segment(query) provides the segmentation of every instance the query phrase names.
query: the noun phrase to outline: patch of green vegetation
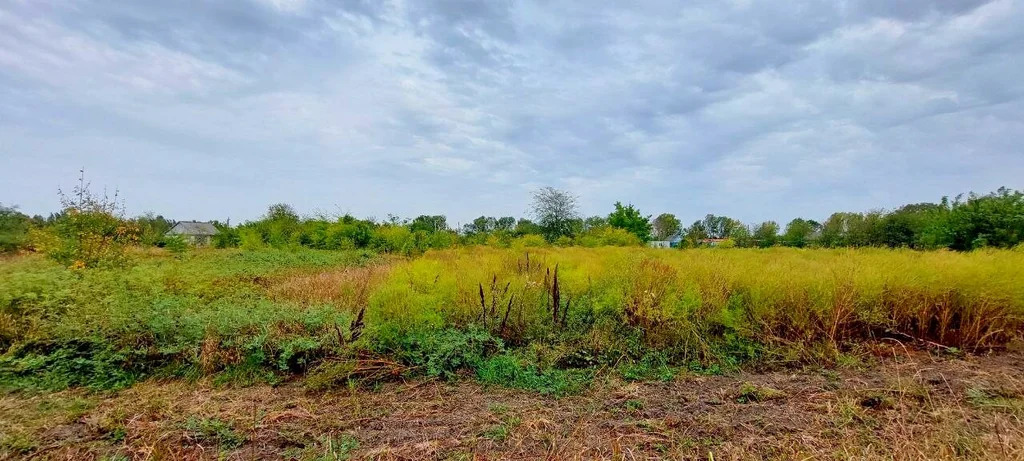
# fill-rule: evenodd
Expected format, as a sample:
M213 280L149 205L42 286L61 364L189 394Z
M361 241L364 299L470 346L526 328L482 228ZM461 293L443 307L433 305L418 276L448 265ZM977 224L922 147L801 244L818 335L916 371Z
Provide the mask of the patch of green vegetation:
M186 260L150 256L129 267L70 270L33 256L0 264L0 339L0 388L53 390L79 386L94 389L120 389L146 376L194 377L217 373L219 383L275 382L277 374L301 372L323 357L339 351L338 331L347 331L352 314L328 305L300 306L270 299L262 285L268 277L278 272L367 263L369 257L362 252L290 251L269 250L248 252L232 251L203 251Z
M645 406L642 400L635 399L632 399L625 401L623 405L626 410L630 412L639 412L643 410Z
M27 455L38 448L38 444L36 440L28 434L18 432L16 433L9 433L6 431L0 434L0 455L13 455L18 456Z
M240 447L246 440L245 436L236 432L230 423L214 418L202 418L194 416L190 416L184 425L184 429L190 438L201 444L207 443L216 445L223 449L232 449Z
M740 387L735 398L738 403L746 403L763 402L785 398L787 393L765 386L759 386L749 382L743 382Z
M305 461L342 461L351 459L353 454L360 445L359 441L351 434L341 434L339 435L323 435L313 443L301 448L289 450L286 456L290 459L295 459Z
M623 378L629 381L670 381L675 378L677 372L676 368L669 365L666 357L662 354L651 353L646 355L639 361L628 362L619 366L619 372Z
M408 332L402 332L395 328L382 328L375 333L370 347L376 352L396 359L400 362L427 376L438 377L448 380L455 379L460 370L471 370L481 365L491 356L504 350L504 346L501 340L493 337L488 332L476 329L460 330L454 329L432 330L425 329Z
M484 431L481 435L484 437L500 443L506 440L511 434L522 422L520 418L515 416L509 416L502 419L501 423L495 425Z
M968 401L975 407L1024 415L1024 399L1019 392L1010 389L998 388L983 386L970 387L966 392Z
M532 390L542 394L559 396L578 393L588 387L592 380L594 371L589 369L576 369L566 370L549 368L543 370L535 364L528 363L512 354L503 354L491 358L481 363L476 370L477 379L486 384Z

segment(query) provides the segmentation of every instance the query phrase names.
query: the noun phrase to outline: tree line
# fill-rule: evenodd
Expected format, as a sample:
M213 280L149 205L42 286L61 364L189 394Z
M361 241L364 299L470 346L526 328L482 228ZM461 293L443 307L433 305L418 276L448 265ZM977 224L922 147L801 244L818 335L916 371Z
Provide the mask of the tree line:
M669 240L673 246L688 248L709 245L721 247L888 247L893 248L970 250L985 247L1009 248L1020 245L1024 236L1024 192L1002 188L987 194L971 194L933 203L908 204L891 211L835 212L823 221L797 217L783 226L771 221L748 225L736 219L711 214L684 227L675 214L645 215L633 205L616 202L608 215L582 217L575 194L547 186L534 192L529 218L481 216L460 227L454 229L443 215L421 215L409 220L389 215L386 220L362 219L349 215L301 217L289 204L273 204L262 217L235 226L214 222L218 230L211 243L219 248L304 247L329 250L364 249L390 253L408 254L460 245L487 245L503 247L558 246L639 246L653 240ZM182 243L166 233L175 222L152 213L127 219L115 198L93 195L82 177L70 194L61 193L61 210L46 217L25 215L13 207L0 205L0 252L13 252L22 249L43 251L70 265L92 266L110 258L111 248L129 245L148 245L180 248Z

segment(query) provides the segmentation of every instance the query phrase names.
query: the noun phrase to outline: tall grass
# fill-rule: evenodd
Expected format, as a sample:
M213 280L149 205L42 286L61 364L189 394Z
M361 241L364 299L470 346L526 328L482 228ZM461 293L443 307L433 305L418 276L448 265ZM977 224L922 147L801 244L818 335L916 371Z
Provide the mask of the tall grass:
M614 248L502 250L478 247L427 253L424 257L393 267L390 278L371 296L370 324L378 328L483 327L512 344L547 343L566 349L559 353L592 356L634 354L640 349L663 351L677 360L713 361L722 359L829 360L851 343L885 335L971 350L998 347L1020 333L1024 313L1024 257L1017 251L986 251L965 253L888 250L704 249L677 251Z
M0 261L0 387L122 386L142 376L219 376L235 381L278 379L311 369L366 370L389 376L406 370L449 378L468 368L487 382L544 383L544 388L565 389L586 373L552 374L557 369L624 367L630 376L664 376L666 367L684 365L701 371L740 364L835 363L845 351L866 340L885 337L971 351L998 348L1021 334L1024 314L1024 253L1018 251L924 252L894 250L702 249L680 251L630 248L468 248L433 251L414 259L384 259L361 252L205 250L180 259L163 254L138 254L136 264L126 268L71 270L37 256ZM345 365L335 359L369 356L375 361Z

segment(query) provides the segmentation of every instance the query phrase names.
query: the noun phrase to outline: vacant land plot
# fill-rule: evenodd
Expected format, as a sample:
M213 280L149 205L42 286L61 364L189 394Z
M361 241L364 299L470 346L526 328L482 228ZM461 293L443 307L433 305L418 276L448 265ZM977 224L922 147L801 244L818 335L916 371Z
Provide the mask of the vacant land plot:
M0 260L0 384L0 455L14 457L82 458L119 455L143 458L363 458L634 458L672 456L731 458L772 457L1020 458L1022 451L1022 377L1019 344L1024 315L1024 254L1018 251L928 252L877 250L647 250L620 248L511 249L463 248L400 260L363 252L201 250L177 258L161 252L136 254L127 268L70 270L33 255Z

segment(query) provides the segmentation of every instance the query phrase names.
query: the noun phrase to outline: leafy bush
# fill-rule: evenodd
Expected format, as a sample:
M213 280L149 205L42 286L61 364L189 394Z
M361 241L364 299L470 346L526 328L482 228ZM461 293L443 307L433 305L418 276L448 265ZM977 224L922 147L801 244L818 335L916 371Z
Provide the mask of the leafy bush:
M501 340L493 337L486 331L472 329L466 330L447 329L438 331L422 330L401 334L389 334L378 331L371 346L374 351L394 358L404 364L415 368L418 372L428 376L454 379L461 370L473 370L488 357L504 350L504 346Z
M123 219L123 209L118 203L116 194L112 197L93 195L83 177L70 195L60 194L63 209L47 232L53 237L40 239L41 249L50 257L64 265L76 268L123 265L127 259L126 248L139 242L139 227L134 223Z
M0 203L0 253L7 253L15 251L25 245L28 241L30 227L30 221L29 217L17 211L16 207L7 207Z
M578 393L585 389L591 382L593 370L577 370L543 369L511 354L502 354L481 362L478 366L476 372L477 377L482 383L531 390L550 395L564 395Z

